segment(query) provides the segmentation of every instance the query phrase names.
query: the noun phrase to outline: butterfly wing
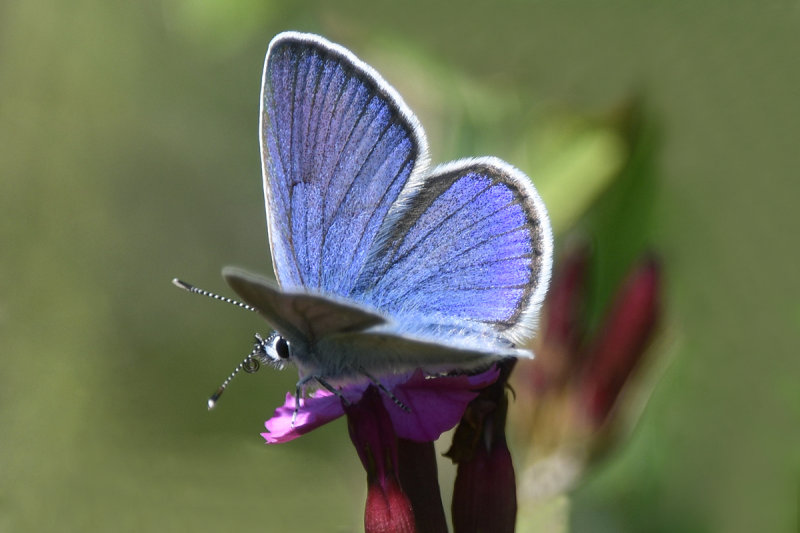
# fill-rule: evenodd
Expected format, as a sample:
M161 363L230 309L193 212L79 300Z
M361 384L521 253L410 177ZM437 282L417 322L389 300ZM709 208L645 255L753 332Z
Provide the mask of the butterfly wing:
M247 303L251 305L285 338L295 347L295 362L315 375L321 375L333 381L355 377L365 371L378 373L407 371L417 368L424 368L429 371L479 368L500 357L530 357L530 352L514 348L508 342L499 342L495 332L472 330L467 331L462 324L413 324L410 328L386 319L378 312L350 300L301 292L284 292L273 281L232 267L223 269L225 279ZM307 358L311 352L315 354L312 359Z
M379 314L354 303L302 292L296 293L282 291L270 280L233 267L226 267L223 271L223 276L232 288L250 305L256 308L261 315L283 336L293 343L303 346L313 344L319 339L338 333L344 333L364 330L373 326L384 324L386 320Z
M537 312L543 300L549 281L552 259L552 234L545 207L531 182L522 172L496 158L478 158L459 161L441 166L426 176L423 186L409 197L401 199L402 209L387 220L351 295L356 300L387 312L403 323L435 323L443 318L464 324L467 329L488 326L510 342L521 342L532 333ZM444 343L451 336L439 334Z
M344 48L315 35L287 32L276 36L270 45L265 63L261 99L261 147L268 229L275 272L281 286L286 290L313 289L330 294L347 295L364 264L374 239L402 189L416 181L427 156L426 141L417 120L396 92L375 71Z
M450 371L454 370L467 371L488 367L492 362L504 357L531 357L531 352L507 345L498 345L496 341L467 336L450 337L446 343L440 338L412 335L395 331L391 328L378 327L366 331L337 333L324 338L317 345L320 352L326 354L324 374L333 379L355 375L364 370L380 375L387 373L409 371L421 367L429 372Z

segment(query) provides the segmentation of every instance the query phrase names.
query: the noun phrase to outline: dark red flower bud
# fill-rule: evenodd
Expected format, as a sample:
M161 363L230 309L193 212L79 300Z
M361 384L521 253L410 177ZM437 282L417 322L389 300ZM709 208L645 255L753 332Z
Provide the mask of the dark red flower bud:
M367 474L368 490L365 511L365 533L417 533L414 520L414 515L410 501L402 489L397 475L398 469L397 440L390 418L381 400L379 391L371 385L358 402L344 407L347 416L349 433Z
M464 416L456 431L451 448L446 454L458 465L453 497L452 510L454 533L513 533L515 525L517 508L515 474L505 435L505 427L508 404L506 389L507 380L515 361L510 360L500 364L501 374L497 381L483 390L468 406Z
M615 297L612 308L587 352L587 365L581 383L581 388L584 407L597 427L604 422L612 410L623 387L651 341L659 320L661 271L658 261L652 257L644 260L631 271Z
M396 478L388 478L378 482L368 485L368 491L365 512L365 533L415 533L419 530L415 529L413 513L410 502L402 490Z

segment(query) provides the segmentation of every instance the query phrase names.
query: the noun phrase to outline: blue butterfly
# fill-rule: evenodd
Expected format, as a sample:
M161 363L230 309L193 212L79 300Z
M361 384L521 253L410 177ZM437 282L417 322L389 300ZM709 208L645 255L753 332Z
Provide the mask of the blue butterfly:
M313 380L331 389L332 384L421 368L430 373L477 370L505 357L533 357L529 351L515 347L531 335L551 275L552 233L545 207L531 182L522 172L500 159L489 157L463 159L429 169L426 138L418 120L397 93L380 75L348 50L317 35L285 31L272 40L265 59L260 107L260 140L268 232L276 282L235 268L225 268L222 274L231 287L276 330L266 340L258 337L251 358L280 367L292 362L299 370L298 392Z

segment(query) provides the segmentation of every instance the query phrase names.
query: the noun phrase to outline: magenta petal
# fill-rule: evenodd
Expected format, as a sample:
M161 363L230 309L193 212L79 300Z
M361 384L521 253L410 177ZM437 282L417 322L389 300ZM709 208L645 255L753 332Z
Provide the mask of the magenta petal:
M426 378L421 371L417 371L406 381L390 388L400 401L410 408L410 413L400 409L385 394L382 398L398 437L420 442L427 442L435 440L444 432L455 426L461 418L469 402L477 396L479 390L496 381L500 371L494 366L491 370L472 376L454 376Z
M284 405L277 408L273 417L264 423L268 431L261 434L268 443L281 443L290 441L323 425L343 415L344 411L340 399L328 391L316 391L312 396L303 399L297 413L295 424L291 425L295 407L295 398L293 394L287 393Z
M444 432L454 427L461 417L468 403L477 396L479 390L496 381L499 371L494 367L487 371L473 376L426 377L420 369L409 377L400 375L382 379L382 383L402 402L411 409L410 413L401 410L388 395L382 395L382 400L398 436L412 441L427 442L435 440ZM287 392L284 405L276 409L274 416L264 423L268 431L261 434L268 443L283 443L294 439L343 415L344 411L340 398L325 390L319 390L303 400L297 414L294 427L291 422L295 408L295 396ZM342 393L350 403L357 403L363 394L365 384L343 388Z

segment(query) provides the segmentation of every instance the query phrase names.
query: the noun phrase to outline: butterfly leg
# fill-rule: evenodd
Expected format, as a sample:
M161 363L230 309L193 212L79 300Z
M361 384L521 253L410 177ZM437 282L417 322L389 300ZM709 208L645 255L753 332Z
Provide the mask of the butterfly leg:
M314 379L314 376L306 376L299 381L298 381L296 385L295 400L295 406L293 411L291 423L291 427L294 428L300 404L301 404L302 393L304 390L306 384L310 381Z
M302 393L307 383L314 380L327 390L337 396L345 405L349 406L351 403L348 399L344 397L340 390L336 388L323 378L319 376L310 375L303 378L296 384L295 405L292 417L291 425L294 427L302 396Z
M408 413L412 410L406 405L378 380L370 374L362 367L359 370L361 374L368 378L372 384L376 386L390 398L399 408Z
M343 395L339 389L337 389L323 378L320 376L314 376L314 379L323 387L338 397L342 401L345 406L351 405L351 402Z

